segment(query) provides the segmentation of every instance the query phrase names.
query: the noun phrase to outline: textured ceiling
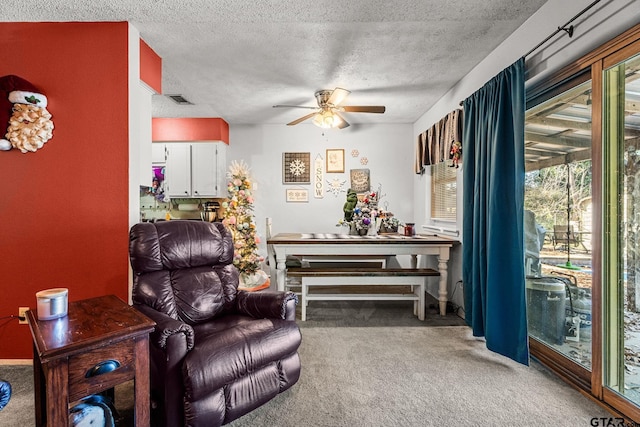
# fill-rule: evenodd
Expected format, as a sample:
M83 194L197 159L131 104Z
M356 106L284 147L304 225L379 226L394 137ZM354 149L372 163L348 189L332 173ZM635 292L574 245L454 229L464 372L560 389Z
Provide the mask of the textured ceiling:
M164 96L153 96L153 117L221 117L231 124L286 123L308 113L305 109L273 109L274 104L315 105L315 90L340 87L353 91L343 105L386 105L386 114L344 113L349 123L413 123L450 88L544 4L546 0L409 0L321 1L299 0L242 1L236 0L49 0L45 1L3 0L0 12L0 21L130 21L140 32L141 36L163 59L163 94L180 94L196 105L180 106Z

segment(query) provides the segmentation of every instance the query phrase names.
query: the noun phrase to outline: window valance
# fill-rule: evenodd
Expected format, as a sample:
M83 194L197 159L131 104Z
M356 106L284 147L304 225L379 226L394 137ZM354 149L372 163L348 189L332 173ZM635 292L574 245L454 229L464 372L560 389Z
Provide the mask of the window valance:
M419 135L416 148L415 174L424 174L426 166L433 165L448 160L452 160L452 166L457 166L462 147L463 110L457 109L448 114L427 130Z

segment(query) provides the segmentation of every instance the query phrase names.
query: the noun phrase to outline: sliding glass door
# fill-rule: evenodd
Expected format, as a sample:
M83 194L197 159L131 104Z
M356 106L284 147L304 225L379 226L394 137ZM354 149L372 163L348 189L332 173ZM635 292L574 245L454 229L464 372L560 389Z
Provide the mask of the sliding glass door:
M528 323L532 349L561 364L589 384L592 365L592 238L592 84L586 73L551 90L527 110L525 120L525 200L526 284Z
M532 355L578 388L611 406L630 420L640 424L640 24L562 70L547 83L528 90L527 109L525 120L525 221L527 312Z
M640 185L640 54L605 69L603 75L604 102L603 107L603 126L604 232L603 248L604 298L604 385L611 394L605 394L612 400L621 399L640 405Z

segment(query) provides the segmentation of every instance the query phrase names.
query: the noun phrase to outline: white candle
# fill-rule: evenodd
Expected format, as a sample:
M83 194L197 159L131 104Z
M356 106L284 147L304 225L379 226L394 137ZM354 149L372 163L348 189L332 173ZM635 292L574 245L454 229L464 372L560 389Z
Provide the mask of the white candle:
M59 318L67 315L68 305L68 288L55 288L36 292L37 304L37 314L39 320L47 320Z

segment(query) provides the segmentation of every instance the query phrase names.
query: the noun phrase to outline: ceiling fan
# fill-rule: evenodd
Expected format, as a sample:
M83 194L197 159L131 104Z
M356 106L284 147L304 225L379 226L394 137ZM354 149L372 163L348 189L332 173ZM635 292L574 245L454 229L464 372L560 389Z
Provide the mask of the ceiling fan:
M345 89L339 88L332 90L319 90L314 93L319 107L302 106L296 105L274 105L273 108L299 108L312 109L315 111L286 124L290 127L313 117L313 123L318 126L324 128L331 128L336 127L340 129L348 127L349 123L339 114L344 112L351 113L385 113L385 106L344 106L340 105L351 92Z

